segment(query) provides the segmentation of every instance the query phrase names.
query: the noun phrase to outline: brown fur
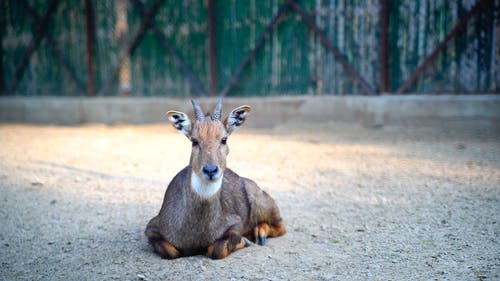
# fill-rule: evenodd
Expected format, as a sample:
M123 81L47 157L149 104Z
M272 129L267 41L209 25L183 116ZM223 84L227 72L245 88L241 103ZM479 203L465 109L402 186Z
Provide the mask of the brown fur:
M179 251L171 244L168 241L164 240L157 240L152 242L152 245L156 253L160 255L162 258L173 259L179 257L180 255Z
M192 148L190 164L193 170L200 176L201 169L204 164L212 164L217 163L222 172L226 167L226 158L229 151L227 145L221 145L221 139L227 135L222 124L211 120L208 120L203 122L199 122L197 127L195 126L191 134L191 139L196 141L201 144Z
M163 258L174 258L180 256L186 256L205 252L210 257L216 259L224 258L232 252L242 248L246 245L243 236L252 237L251 233L257 228L256 236L265 238L283 235L286 231L277 206L272 198L258 187L252 180L241 177L226 167L226 158L230 149L221 141L245 121L233 117L237 122L233 122L231 127L225 126L218 120L197 120L193 125L189 125L190 133L185 133L194 143L189 166L180 171L173 179L166 190L162 206L158 215L151 219L146 228L145 234L149 239L155 251ZM202 197L192 188L191 181L192 172L202 178L202 167L207 164L216 165L222 174L222 183L220 189L210 197ZM240 107L237 112L249 112L250 107ZM175 122L176 127L180 132L179 122ZM184 114L176 112L171 114Z

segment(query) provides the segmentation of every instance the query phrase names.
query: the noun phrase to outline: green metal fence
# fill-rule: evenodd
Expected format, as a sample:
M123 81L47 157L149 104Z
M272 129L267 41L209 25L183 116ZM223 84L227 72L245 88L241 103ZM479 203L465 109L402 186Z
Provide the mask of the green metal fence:
M304 0L300 1L270 0L205 0L161 1L117 0L113 1L63 0L1 0L1 8L0 88L3 95L102 95L177 96L227 95L231 96L266 95L328 95L394 93L500 93L500 0L403 0L397 1L343 0Z

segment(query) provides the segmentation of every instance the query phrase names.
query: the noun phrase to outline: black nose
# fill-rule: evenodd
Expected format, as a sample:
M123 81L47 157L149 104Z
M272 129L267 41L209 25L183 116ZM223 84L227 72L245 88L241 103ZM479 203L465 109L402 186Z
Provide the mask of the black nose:
M212 165L208 164L209 165L205 165L202 170L204 174L208 176L211 179L216 175L218 171L218 167L216 165Z

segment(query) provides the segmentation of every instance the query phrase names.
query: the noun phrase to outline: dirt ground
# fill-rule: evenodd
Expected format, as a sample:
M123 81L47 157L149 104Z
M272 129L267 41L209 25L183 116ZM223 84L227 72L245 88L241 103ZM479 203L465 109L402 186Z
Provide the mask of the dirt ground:
M0 280L238 280L500 280L500 130L472 128L410 128L396 127L366 128L352 125L330 123L316 126L294 124L266 130L240 129L228 141L231 150L227 165L240 174L253 179L277 200L289 232L283 237L268 240L267 246L253 245L219 261L199 256L164 261L153 253L143 233L146 224L159 210L168 181L189 162L190 143L166 124L141 126L119 125L115 126L91 125L72 127L17 125L0 124Z

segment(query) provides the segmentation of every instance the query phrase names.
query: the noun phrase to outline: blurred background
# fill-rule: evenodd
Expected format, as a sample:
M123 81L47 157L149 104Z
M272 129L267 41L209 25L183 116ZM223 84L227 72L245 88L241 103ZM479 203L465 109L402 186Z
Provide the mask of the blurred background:
M500 0L408 0L354 1L322 0L250 0L246 1L226 0L141 1L135 0L95 1L91 0L1 0L0 90L2 95L31 96L153 96L186 97L219 96L340 95L399 93L451 93L470 94L499 93L500 77Z

